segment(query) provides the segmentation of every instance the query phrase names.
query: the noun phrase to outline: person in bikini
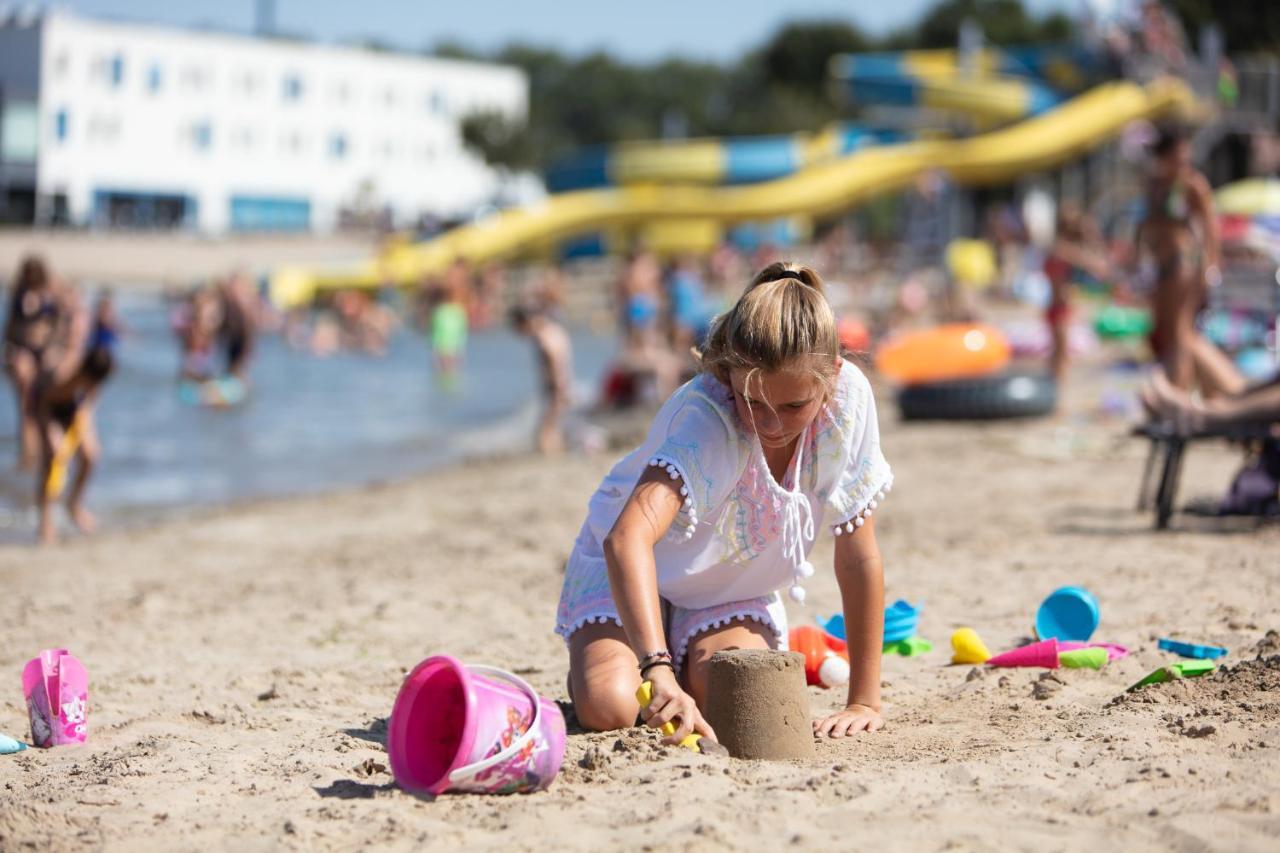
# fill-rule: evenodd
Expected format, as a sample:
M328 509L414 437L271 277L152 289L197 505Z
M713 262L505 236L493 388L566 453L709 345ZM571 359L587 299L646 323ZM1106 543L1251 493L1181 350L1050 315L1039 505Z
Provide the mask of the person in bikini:
M1174 386L1187 390L1204 378L1199 375L1195 354L1201 337L1193 322L1207 299L1208 288L1220 280L1219 264L1220 252L1219 231L1208 180L1192 166L1190 141L1186 131L1178 127L1163 127L1152 147L1153 165L1147 184L1145 217L1136 234L1139 252L1146 251L1154 259L1156 272L1153 299L1153 326L1150 341L1155 356Z
M19 442L19 468L29 469L35 462L39 440L31 403L32 389L41 371L49 365L54 357L66 315L66 306L57 282L42 259L35 256L28 256L22 262L13 284L3 332L3 352L4 368L13 385L16 399Z

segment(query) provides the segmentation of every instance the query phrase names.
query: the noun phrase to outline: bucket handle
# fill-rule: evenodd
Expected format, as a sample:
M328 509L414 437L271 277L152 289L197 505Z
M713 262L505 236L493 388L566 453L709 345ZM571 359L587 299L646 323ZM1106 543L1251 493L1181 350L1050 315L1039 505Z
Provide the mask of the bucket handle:
M532 717L525 732L499 753L475 763L458 768L449 773L448 780L451 784L473 777L479 773L508 760L515 755L535 736L541 713L541 697L525 680L503 669L482 665L466 665L469 672L497 677L513 683L529 696L532 706Z

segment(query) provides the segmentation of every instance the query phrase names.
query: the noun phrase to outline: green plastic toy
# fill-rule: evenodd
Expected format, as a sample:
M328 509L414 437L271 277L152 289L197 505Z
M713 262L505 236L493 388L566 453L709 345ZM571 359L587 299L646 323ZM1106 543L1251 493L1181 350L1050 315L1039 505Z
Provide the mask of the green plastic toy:
M1131 691L1147 685L1163 683L1183 678L1192 678L1202 676L1216 669L1216 664L1209 660L1190 660L1171 664L1154 671L1127 689Z
M1108 651L1104 648L1093 647L1062 652L1058 655L1060 666L1067 668L1084 668L1099 670L1108 662Z
M907 657L917 656L930 652L933 648L932 643L925 638L914 636L903 640L888 642L883 645L883 654L895 653Z

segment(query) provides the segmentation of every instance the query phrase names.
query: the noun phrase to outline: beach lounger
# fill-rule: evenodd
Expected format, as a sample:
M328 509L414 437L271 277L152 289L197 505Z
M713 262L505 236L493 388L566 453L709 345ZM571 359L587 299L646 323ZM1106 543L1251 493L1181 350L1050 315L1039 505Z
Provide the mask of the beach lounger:
M1154 422L1135 426L1132 434L1150 440L1150 446L1141 481L1137 504L1138 512L1155 510L1155 529L1166 529L1172 514L1178 490L1184 454L1188 443L1206 440L1259 441L1274 437L1274 425L1266 422L1239 424L1228 427L1182 433L1169 423ZM1153 482L1157 465L1160 472L1158 481Z

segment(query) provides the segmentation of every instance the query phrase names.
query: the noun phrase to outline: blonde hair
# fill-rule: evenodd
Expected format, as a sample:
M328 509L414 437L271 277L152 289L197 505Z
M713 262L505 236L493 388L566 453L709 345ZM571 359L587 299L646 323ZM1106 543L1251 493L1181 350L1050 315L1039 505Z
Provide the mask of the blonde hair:
M801 368L809 370L828 392L832 388L841 351L835 316L824 294L824 285L819 275L809 267L789 262L775 262L757 273L742 296L728 312L716 318L702 350L698 353L701 369L728 385L730 370L748 370L748 378L755 373Z

